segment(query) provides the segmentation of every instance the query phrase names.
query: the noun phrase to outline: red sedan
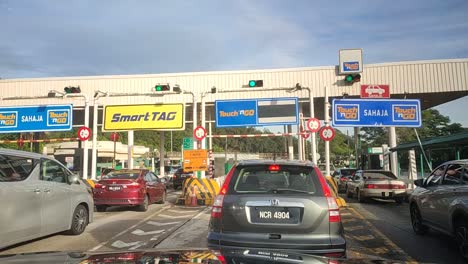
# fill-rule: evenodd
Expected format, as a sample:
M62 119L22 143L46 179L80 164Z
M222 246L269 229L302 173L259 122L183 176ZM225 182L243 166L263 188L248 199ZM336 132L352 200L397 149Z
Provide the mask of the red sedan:
M164 203L166 198L166 188L164 180L159 178L149 170L141 169L130 169L112 171L102 177L102 178L95 186L93 191L96 208L98 212L104 212L108 206L121 205L125 205L138 206L140 211L147 211L150 204L155 202Z

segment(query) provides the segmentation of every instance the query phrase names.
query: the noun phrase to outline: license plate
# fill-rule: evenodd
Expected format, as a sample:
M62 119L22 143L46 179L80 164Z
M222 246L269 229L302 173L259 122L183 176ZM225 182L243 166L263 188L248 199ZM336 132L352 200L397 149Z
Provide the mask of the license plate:
M300 208L278 207L253 207L249 210L251 210L251 221L254 223L274 223L291 224L295 224L299 223L300 215Z
M109 190L114 191L121 190L121 187L119 186L111 186L110 185Z

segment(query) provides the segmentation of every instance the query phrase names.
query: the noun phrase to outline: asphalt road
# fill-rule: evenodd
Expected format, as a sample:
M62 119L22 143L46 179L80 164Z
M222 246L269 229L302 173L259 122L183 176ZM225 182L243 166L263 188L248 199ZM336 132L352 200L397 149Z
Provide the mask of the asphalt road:
M412 229L409 210L409 203L404 203L399 205L392 201L371 200L365 203L358 203L356 199L346 199L350 208L356 211L368 221L371 228L377 231L386 237L406 255L408 256L410 260L422 263L448 263L452 264L461 263L465 263L459 255L456 245L452 238L431 230L428 234L421 236L415 234Z
M81 236L71 236L58 234L13 246L0 252L0 254L10 254L30 252L59 251L103 251L136 250L154 248L162 249L205 248L210 214L210 207L197 207L175 206L175 200L180 191L168 193L168 200L165 205L152 204L147 212L139 212L132 208L126 207L112 207L105 213L95 213L95 219ZM398 205L394 202L372 201L365 203L359 203L354 199L347 199L349 207L341 210L343 223L348 245L348 258L381 258L410 263L464 263L457 251L455 244L452 239L432 231L424 236L419 236L413 233L410 222L408 204Z

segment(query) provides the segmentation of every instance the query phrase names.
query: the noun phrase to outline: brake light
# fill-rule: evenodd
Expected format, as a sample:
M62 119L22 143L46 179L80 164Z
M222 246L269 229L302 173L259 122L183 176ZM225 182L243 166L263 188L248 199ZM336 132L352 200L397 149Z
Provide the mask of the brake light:
M102 188L100 189L104 189L106 186L106 185L98 183L96 183L94 188L97 189Z
M341 222L341 218L339 210L339 207L336 201L335 197L333 197L327 183L325 179L317 168L315 168L316 173L318 176L325 198L326 197L328 205L329 211L329 222L332 223Z
M280 170L280 166L275 164L274 165L270 165L268 168L269 171L279 171Z
M124 188L140 188L140 183L136 182L132 182L132 183L125 185L124 184Z
M219 262L223 263L221 264L226 264L227 262L225 258L220 251L216 250L214 250L211 252L215 255Z
M344 181L348 180L344 177L340 178L340 181Z
M378 187L376 185L372 184L366 184L365 183L364 188L371 189L377 189Z
M396 185L391 185L391 188L394 189L406 189L406 186L403 184L399 184L401 185L394 184Z
M221 188L219 193L216 197L213 204L211 213L211 217L216 218L221 218L222 216L222 211L224 196L227 192L235 167L236 166L233 166L227 175L224 181L222 188Z

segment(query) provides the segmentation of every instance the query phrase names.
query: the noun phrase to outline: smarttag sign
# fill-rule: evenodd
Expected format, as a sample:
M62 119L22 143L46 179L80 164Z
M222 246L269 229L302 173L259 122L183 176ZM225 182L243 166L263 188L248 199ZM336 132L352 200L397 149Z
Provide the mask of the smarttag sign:
M103 131L117 131L140 130L185 130L185 105L181 103L179 104L155 104L133 105L108 105L104 107L104 118Z
M216 127L234 127L257 126L282 125L297 125L299 120L298 113L298 98L273 98L271 99L260 99L238 100L219 100L215 101L216 122Z
M0 133L36 132L51 131L68 131L72 129L72 105L51 105L47 106L26 106L4 107L0 107Z
M333 102L333 126L346 126L357 127L355 126L370 127L392 126L401 127L421 127L421 114L420 101L416 99L393 100L391 99L365 99L361 100L349 99L335 99Z
M362 50L363 49L340 49L339 52L339 74L345 74L362 73L363 69Z

